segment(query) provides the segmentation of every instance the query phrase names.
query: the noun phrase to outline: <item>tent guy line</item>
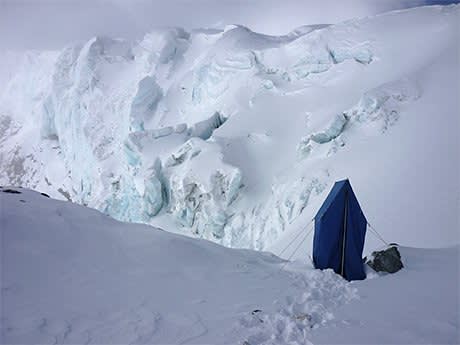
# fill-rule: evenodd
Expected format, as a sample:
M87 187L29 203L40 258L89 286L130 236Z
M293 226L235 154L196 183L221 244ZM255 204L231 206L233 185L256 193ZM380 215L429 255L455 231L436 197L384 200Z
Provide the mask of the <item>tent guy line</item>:
M299 238L302 233L304 229L308 229L310 225L311 225L314 220L314 218L312 218L308 224L304 227L302 227L298 233L288 244L278 255L280 257L295 241L295 240Z
M369 230L370 228L372 235L373 233L375 237L376 236L377 239L381 240L384 244L388 246L389 244L372 225L368 222L367 221L367 225L369 226Z

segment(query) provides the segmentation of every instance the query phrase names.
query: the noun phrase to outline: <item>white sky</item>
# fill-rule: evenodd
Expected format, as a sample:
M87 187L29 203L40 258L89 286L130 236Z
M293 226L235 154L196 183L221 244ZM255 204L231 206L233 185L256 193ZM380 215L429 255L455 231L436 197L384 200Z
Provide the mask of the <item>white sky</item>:
M139 38L151 28L163 26L180 26L188 29L200 27L214 27L226 24L243 24L255 31L271 34L284 34L301 25L320 23L333 23L356 17L361 17L391 10L421 5L427 1L421 0L247 0L92 0L0 0L0 49L38 49L57 48L76 40L85 40L95 35L105 35L129 38ZM443 2L449 0L437 0Z

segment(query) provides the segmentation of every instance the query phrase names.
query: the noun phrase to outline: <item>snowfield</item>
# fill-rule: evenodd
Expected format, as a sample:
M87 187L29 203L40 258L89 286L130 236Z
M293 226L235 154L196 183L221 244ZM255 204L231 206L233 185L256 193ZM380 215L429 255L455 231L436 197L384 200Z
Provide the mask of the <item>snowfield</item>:
M272 254L247 250L226 248L208 241L176 235L147 226L118 222L97 211L65 201L53 200L39 193L24 189L1 187L0 193L1 269L1 344L267 344L376 343L451 344L459 342L458 280L453 279L459 270L459 246L443 249L427 249L401 248L405 268L393 275L379 275L369 272L367 281L349 283L329 270L321 271L299 261L287 264ZM21 192L12 195L11 190Z
M98 36L57 51L0 52L0 309L1 344L229 344L252 345L358 344L460 344L459 285L460 263L460 5L416 7L330 25L306 25L278 38L253 32L248 28L232 24L221 30L171 28L154 30L138 41ZM308 259L312 250L312 220L336 180L349 179L367 219L386 241L399 243L404 269L392 275L378 274L369 269L364 281L347 282L331 270L315 270ZM381 247L381 240L367 232L364 255Z
M417 247L440 247L459 242L460 147L459 138L459 5L414 8L332 25L305 26L281 37L266 36L234 24L222 30L194 30L190 32L177 28L149 32L140 43L103 36L71 45L60 51L30 52L17 57L11 52L0 58L5 67L0 76L0 184L18 185L44 191L57 198L65 199L97 209L119 220L150 224L170 231L207 239L231 247L277 251L312 218L334 181L349 177L370 222L390 241ZM379 244L371 238L366 245L367 252Z

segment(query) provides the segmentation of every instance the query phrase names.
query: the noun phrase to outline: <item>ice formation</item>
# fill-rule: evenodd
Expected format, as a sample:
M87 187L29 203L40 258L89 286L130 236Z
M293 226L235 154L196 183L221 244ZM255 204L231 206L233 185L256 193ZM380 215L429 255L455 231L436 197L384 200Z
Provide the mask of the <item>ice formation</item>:
M365 149L354 146L353 153L347 148L370 137L376 142L389 133L398 120L416 117L407 115L435 93L423 94L428 85L420 71L428 70L434 78L454 63L447 58L459 36L455 29L459 6L417 8L333 25L306 26L280 37L262 35L240 26L229 26L222 30L194 30L190 32L178 28L157 30L148 34L139 42L99 37L52 52L30 52L15 60L14 73L5 80L0 96L0 162L2 169L0 184L17 184L42 190L52 195L96 208L120 220L158 225L232 246L265 249L294 227L298 218L304 223L314 215L316 204L333 181L348 171L341 155L359 156ZM453 78L442 80L446 88L456 92ZM451 100L450 92L441 97Z

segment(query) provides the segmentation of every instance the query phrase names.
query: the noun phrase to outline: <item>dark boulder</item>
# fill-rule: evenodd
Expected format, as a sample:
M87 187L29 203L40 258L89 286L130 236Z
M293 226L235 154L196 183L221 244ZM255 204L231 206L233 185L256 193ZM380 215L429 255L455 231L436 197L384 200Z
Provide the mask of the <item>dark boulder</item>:
M383 272L394 273L398 271L404 267L402 262L400 253L397 247L394 245L380 251L376 251L372 253L370 259L366 263L373 269L378 272Z

